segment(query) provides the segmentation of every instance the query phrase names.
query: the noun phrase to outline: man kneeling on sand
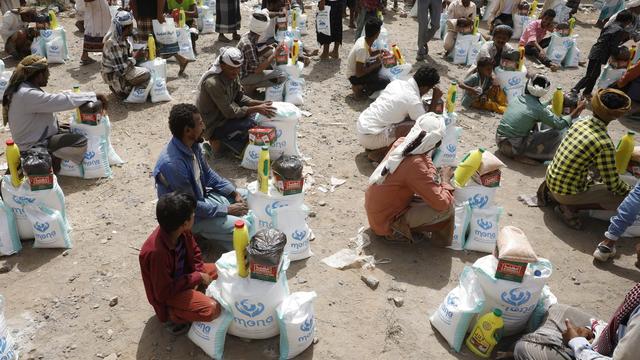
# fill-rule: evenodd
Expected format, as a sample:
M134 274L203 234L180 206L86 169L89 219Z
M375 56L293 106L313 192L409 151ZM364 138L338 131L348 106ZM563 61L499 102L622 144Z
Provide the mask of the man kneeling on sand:
M431 158L432 152L440 145L445 129L443 116L433 113L427 113L418 119L406 138L398 139L387 157L376 169L369 179L370 185L365 194L365 207L370 226L375 234L393 242L414 242L414 236L428 236L436 245L450 246L454 227L453 206L453 188L450 184L451 168L443 167L439 177Z
M156 206L156 215L159 225L144 243L139 256L141 272L148 300L153 307L160 322L166 323L167 330L176 336L187 331L191 322L200 321L207 322L212 321L220 315L222 307L213 299L197 290L203 290L218 276L215 264L202 262L200 250L191 231L195 219L196 199L185 193L173 192L160 197Z

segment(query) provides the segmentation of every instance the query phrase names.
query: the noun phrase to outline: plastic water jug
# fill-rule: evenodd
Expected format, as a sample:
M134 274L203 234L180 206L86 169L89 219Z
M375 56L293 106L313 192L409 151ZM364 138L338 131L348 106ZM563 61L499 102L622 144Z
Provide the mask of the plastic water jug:
M499 341L501 337L504 324L502 316L502 311L499 309L494 309L493 311L484 315L479 318L466 341L467 347L475 354L483 358L488 358Z
M6 140L6 156L8 165L10 172L12 185L17 188L23 183L24 177L21 167L21 161L20 152L18 146L14 142L12 138Z
M459 187L464 187L468 181L472 176L480 167L482 163L482 155L485 150L483 148L479 148L479 149L472 151L464 157L460 163L456 168L454 175L454 183Z
M258 180L259 190L264 193L268 193L269 184L270 164L269 147L264 145L261 149L258 165Z
M622 137L617 146L616 151L615 158L616 162L616 166L618 174L625 174L635 146L634 138L635 132L627 132L627 134Z
M236 263L239 276L244 278L248 276L247 263L246 252L246 248L249 243L249 234L248 229L243 220L238 220L234 223L233 240L233 246L236 256Z

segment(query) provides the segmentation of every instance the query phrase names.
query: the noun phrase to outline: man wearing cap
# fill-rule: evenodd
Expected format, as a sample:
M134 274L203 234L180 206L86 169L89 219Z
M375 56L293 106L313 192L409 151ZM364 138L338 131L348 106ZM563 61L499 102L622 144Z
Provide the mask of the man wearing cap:
M614 89L601 89L591 100L593 116L578 122L571 126L547 169L546 182L539 191L539 198L557 202L556 212L567 226L576 229L582 229L582 223L577 211L595 209L616 210L631 189L619 176L616 168L615 147L607 131L608 124L626 113L630 108L630 99L621 91ZM592 174L593 168L597 171L597 177ZM545 184L548 191L544 190Z
M196 104L203 118L205 125L204 138L208 140L214 152L218 153L224 145L239 157L248 143L248 130L255 125L254 114L261 114L268 117L274 116L275 109L270 102L255 100L245 94L239 78L240 73L244 60L242 52L238 48L223 47L210 69L202 76L198 84L198 94Z
M369 179L369 187L365 194L365 208L370 226L376 235L383 236L390 242L414 242L414 235L420 236L425 233L431 233L430 239L438 245L447 246L451 244L453 232L453 188L449 182L452 173L450 167L443 167L439 177L431 159L432 152L440 145L445 129L443 116L433 113L427 113L419 117L406 137L398 139L385 159L376 169Z
M549 103L540 101L549 91L551 85L549 80L541 75L536 75L531 79L527 80L524 93L509 103L496 131L496 141L499 151L504 155L526 164L537 164L541 161L551 160L562 140L563 134L562 130L571 126L573 119L577 118L585 107L586 103L581 100L569 114L562 116L557 115L548 107ZM544 130L540 129L539 124L543 124L550 128Z
M79 165L83 160L87 146L87 138L80 134L71 133L66 129L60 127L55 113L72 110L88 102L100 99L106 107L107 101L106 96L92 92L84 92L80 93L66 92L55 94L47 93L41 89L48 84L49 74L47 59L37 55L28 55L17 66L11 77L3 96L3 121L9 124L14 141L21 151L25 151L35 147L46 148L52 155L54 171L58 171L62 160L70 160Z
M252 93L255 89L268 87L283 83L286 79L285 73L278 69L269 70L275 58L276 52L272 46L257 43L261 36L267 29L269 24L268 10L264 9L254 12L251 17L249 26L250 31L242 36L237 46L244 56L244 61L241 67L240 76L241 83L247 92Z

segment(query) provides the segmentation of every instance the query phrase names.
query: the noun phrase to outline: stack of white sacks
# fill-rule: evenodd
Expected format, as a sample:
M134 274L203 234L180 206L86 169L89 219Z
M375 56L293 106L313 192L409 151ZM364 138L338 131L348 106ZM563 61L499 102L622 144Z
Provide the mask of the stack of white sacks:
M523 94L525 89L527 72L526 66L523 64L520 70L507 70L499 66L495 68L495 76L500 86L505 93L507 97L508 102L514 101L519 96Z
M393 60L390 64L386 63L384 56L383 59L383 65L379 71L379 75L391 81L398 79L403 80L409 79L412 66L410 63L405 62L404 56L402 65L394 55L392 47L389 42L389 34L387 29L383 26L382 26L379 37L372 46L372 49L377 50L382 50L386 51L388 56Z
M200 33L205 34L215 33L216 0L208 0L206 1L200 0L197 6L198 16L197 23L197 27Z
M557 32L551 33L551 39L546 51L547 58L557 65L565 67L579 67L580 51L577 46L577 35L564 35Z
M215 359L223 359L224 345L227 333L246 339L265 339L280 335L280 359L290 359L300 354L312 344L315 336L316 321L314 315L313 301L317 295L313 292L303 292L289 293L286 272L290 263L286 255L283 256L277 282L271 282L238 276L235 251L231 251L222 255L216 263L219 277L209 285L206 294L219 302L223 309L221 315L212 322L194 322L187 336L208 355Z
M452 59L454 64L458 64L471 66L475 66L477 62L477 58L481 48L485 41L479 32L475 34L457 34L453 52L451 53Z
M471 250L488 253L492 253L495 247L499 228L499 220L503 209L494 203L495 194L499 187L500 169L506 166L499 159L486 150L482 155L482 164L477 173L465 186L456 189L454 193L455 205L455 224L453 240L450 248L456 250ZM492 179L492 187L482 185L482 179Z
M39 55L47 58L48 63L53 64L58 64L65 63L65 61L69 59L66 37L66 32L62 26L58 26L56 29L50 29L40 30L38 35L33 41L31 47L31 53L34 55Z

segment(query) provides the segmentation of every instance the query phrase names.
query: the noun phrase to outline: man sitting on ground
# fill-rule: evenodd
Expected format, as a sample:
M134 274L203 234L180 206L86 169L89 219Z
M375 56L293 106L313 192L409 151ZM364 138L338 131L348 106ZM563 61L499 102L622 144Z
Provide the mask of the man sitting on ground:
M219 153L223 144L237 156L241 155L249 141L248 130L255 126L255 113L270 117L274 115L275 109L270 102L255 100L245 95L239 77L240 70L243 63L243 56L240 50L236 48L223 47L211 68L201 78L198 85L199 95L198 93L196 104L205 122L205 137L210 143L214 153Z
M488 57L493 59L493 68L500 66L503 52L503 50L513 50L513 47L508 43L513 33L513 29L507 25L498 25L493 29L492 41L489 41L483 44L478 55L478 59Z
M532 21L523 32L520 39L520 45L525 46L525 54L534 58L549 68L553 71L556 71L559 67L551 62L546 56L545 48L548 47L551 38L546 36L547 32L552 32L554 28L554 19L556 15L555 10L549 9L542 13L540 19Z
M444 39L443 47L445 51L444 57L448 57L455 45L458 32L464 29L472 30L475 17L476 17L476 5L470 0L454 0L447 8L448 19L446 22L446 33Z
M191 231L195 219L196 201L192 196L184 193L172 192L159 197L156 207L156 217L159 224L143 245L140 251L139 258L141 273L148 301L153 307L159 321L166 324L168 331L175 335L186 332L191 322L209 322L220 316L221 306L214 300L196 289L204 290L218 276L215 264L202 262L201 252Z
M102 56L101 74L105 83L108 84L112 92L121 97L127 97L134 87L139 88L146 89L151 78L150 71L146 68L136 66L136 61L131 55L130 43L126 40L133 33L133 15L129 12L122 10L116 13L113 18L111 28L104 38L103 57Z
M269 70L275 59L276 52L272 46L257 43L261 36L267 29L269 25L268 10L260 10L252 13L249 26L250 31L242 36L237 46L239 50L243 53L244 61L241 67L240 80L243 87L251 94L255 89L268 87L280 84L286 81L286 75L282 70L278 69Z
M563 221L568 226L575 229L581 229L582 223L576 211L593 209L616 210L630 190L630 186L620 179L615 164L615 147L607 131L607 124L625 114L630 109L630 100L623 92L613 89L601 89L591 100L593 116L578 122L571 127L562 141L551 163L547 168L546 183L550 197L558 203L556 211ZM594 177L590 176L589 171L596 168L600 183L594 184Z
M433 89L432 99L429 111L434 112L443 93L437 86L440 78L436 69L428 65L424 65L416 71L412 78L406 81L402 80L395 80L386 87L372 104L359 115L357 126L358 140L365 149L370 151L368 156L371 161L380 162L388 151L390 147L398 138L406 136L418 118L426 112L421 97Z
M549 91L551 84L547 78L541 75L536 75L528 80L525 89L525 93L509 103L496 131L496 141L499 151L504 155L527 164L539 164L539 161L546 161L552 159L563 137L562 130L571 126L573 119L577 118L586 106L586 101L580 101L568 115L558 116L549 109L549 102L540 101ZM541 123L552 128L543 130L538 127ZM568 100L564 107L571 107Z
M12 56L16 60L21 60L26 56L31 55L31 46L34 38L37 37L37 29L28 27L29 23L33 22L37 23L38 27L42 27L49 22L48 16L42 14L38 14L35 8L23 7L22 8L10 10L4 13L0 27L0 34L5 44L5 52Z
M173 136L161 153L152 174L155 180L157 191L159 197L170 192L179 191L192 195L197 201L195 213L195 221L192 232L206 239L219 242L221 246L227 249L231 249L232 235L235 221L247 213L248 207L241 193L227 180L211 169L205 159L200 145L203 141L202 137L204 126L202 118L197 108L190 104L177 104L171 109L169 120L169 127Z
M87 147L87 138L83 135L69 132L68 126L64 127L59 126L55 112L72 110L87 102L101 100L105 109L108 101L104 95L97 95L93 92L84 92L80 93L66 92L55 94L46 93L41 89L48 84L49 74L47 59L37 55L29 55L20 62L13 73L3 96L3 116L4 122L9 124L13 139L22 152L34 147L45 147L52 155L54 171L58 171L62 160L70 160L77 164L82 163Z
M370 226L376 235L383 236L389 241L402 242L414 242L414 234L419 235L432 232L431 239L439 245L446 246L451 244L453 229L453 188L449 182L452 173L449 167L442 167L439 181L437 171L431 160L432 151L440 145L445 129L445 124L442 115L428 113L421 116L405 138L398 139L387 157L376 169L369 179L369 187L365 194L365 208Z
M383 50L378 50L372 51L371 47L380 34L382 23L378 18L368 20L365 26L365 36L357 39L348 56L348 67L347 74L352 87L353 92L356 97L362 96L363 94L370 95L385 88L389 84L389 80L380 76L379 71L381 68Z

